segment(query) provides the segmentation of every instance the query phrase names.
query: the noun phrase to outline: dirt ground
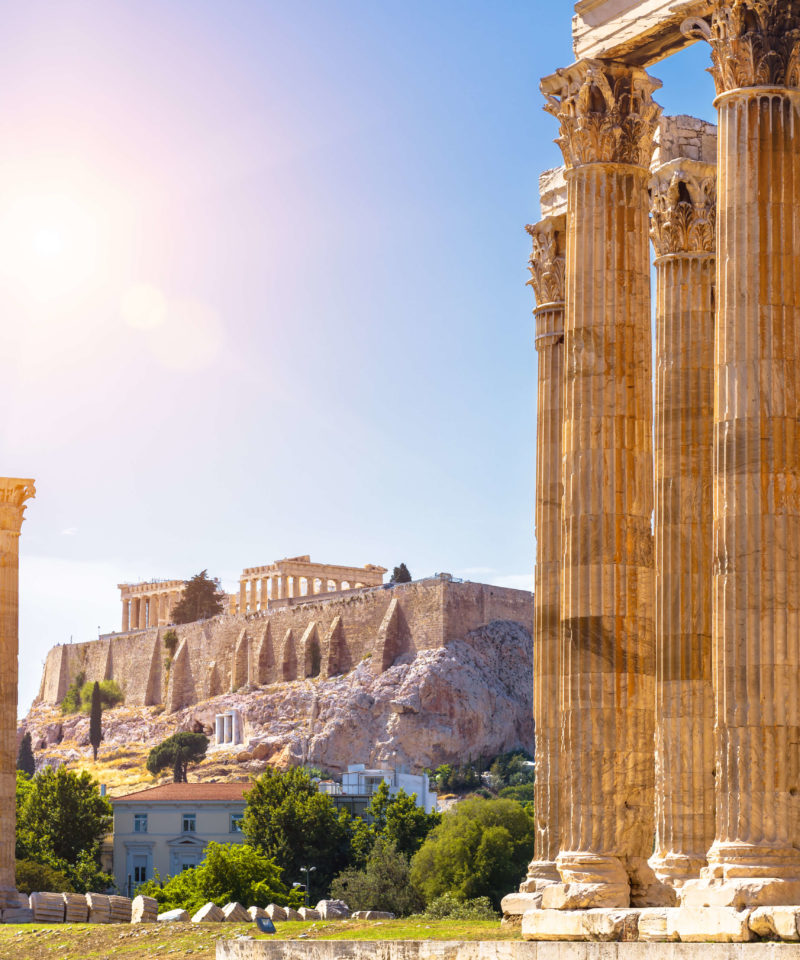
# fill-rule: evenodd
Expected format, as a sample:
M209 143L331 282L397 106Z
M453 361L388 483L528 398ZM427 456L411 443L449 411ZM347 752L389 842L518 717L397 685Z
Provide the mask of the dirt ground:
M165 957L171 960L215 960L216 941L244 936L260 938L254 924L206 924L173 923L169 924L127 925L53 924L0 925L0 960L152 960ZM410 918L396 921L343 921L279 924L277 937L284 939L466 939L470 940L519 939L519 929L491 922L428 921Z

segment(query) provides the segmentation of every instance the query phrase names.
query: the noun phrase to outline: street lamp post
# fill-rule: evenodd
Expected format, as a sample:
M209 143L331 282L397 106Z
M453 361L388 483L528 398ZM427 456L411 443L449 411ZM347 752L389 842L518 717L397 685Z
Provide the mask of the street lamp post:
M309 906L309 894L310 872L316 870L316 866L301 866L300 868L301 872L304 872L306 877L305 888L305 905L307 909Z

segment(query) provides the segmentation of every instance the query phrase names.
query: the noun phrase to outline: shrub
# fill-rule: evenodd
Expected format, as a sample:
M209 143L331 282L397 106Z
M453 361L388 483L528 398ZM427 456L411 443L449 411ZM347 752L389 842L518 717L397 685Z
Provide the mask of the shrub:
M48 865L29 860L16 860L16 886L20 893L29 894L36 891L63 892L74 893L74 888L66 874Z
M124 695L118 684L113 680L104 680L99 682L100 699L101 709L108 709L124 702ZM80 695L82 712L87 713L91 711L92 696L94 684L91 682L87 682L81 688Z
M158 877L138 887L137 892L155 898L162 910L183 909L193 913L210 900L221 907L232 900L245 904L265 907L270 903L299 906L303 895L296 891L290 892L280 879L280 869L275 862L247 844L220 844L212 841L208 845L204 860L195 868L178 873L162 884Z
M166 631L163 637L164 646L167 651L169 662L173 658L179 642L179 639L177 633L174 629L171 629Z
M85 674L82 670L74 678L62 700L60 709L62 714L70 714L80 712L81 708L81 690L85 682Z
M477 920L497 920L498 914L487 897L478 897L466 900L460 900L448 892L432 900L427 906L422 916L428 919Z
M409 860L397 850L396 845L379 836L376 840L363 869L349 868L341 872L331 884L331 898L344 900L352 910L382 910L392 912L399 916L405 916L421 908L422 900L410 882Z

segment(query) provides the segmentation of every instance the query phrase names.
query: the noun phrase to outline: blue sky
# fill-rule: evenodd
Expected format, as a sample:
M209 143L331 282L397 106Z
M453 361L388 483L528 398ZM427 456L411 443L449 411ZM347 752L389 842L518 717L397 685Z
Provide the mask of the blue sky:
M570 5L528 2L236 2L2 3L5 49L0 68L0 296L3 312L0 327L0 447L5 474L36 477L38 489L21 536L21 711L38 687L43 658L51 645L119 628L118 581L189 576L205 566L231 589L242 568L305 552L325 562L407 564L415 577L441 571L489 582L532 587L536 369L524 223L538 219L537 175L560 162L554 120L542 111L538 78L571 61ZM714 119L707 50L697 46L650 70L665 83L657 98L667 111Z

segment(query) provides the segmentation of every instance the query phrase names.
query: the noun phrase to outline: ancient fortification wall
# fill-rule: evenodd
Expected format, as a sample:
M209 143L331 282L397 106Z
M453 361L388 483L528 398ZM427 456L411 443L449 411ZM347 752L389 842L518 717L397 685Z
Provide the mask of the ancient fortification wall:
M180 641L170 661L163 638L168 626L106 637L91 642L57 646L48 653L38 699L47 703L59 703L75 676L82 671L88 681L114 679L124 691L127 706L162 705L171 712L247 684L260 685L318 675L327 677L346 672L368 656L376 674L384 671L401 656L443 646L492 620L515 620L530 630L533 614L532 593L470 582L458 583L439 577L412 583L370 588L327 597L299 598L273 606L269 611L245 616L223 615L208 621L174 627Z

